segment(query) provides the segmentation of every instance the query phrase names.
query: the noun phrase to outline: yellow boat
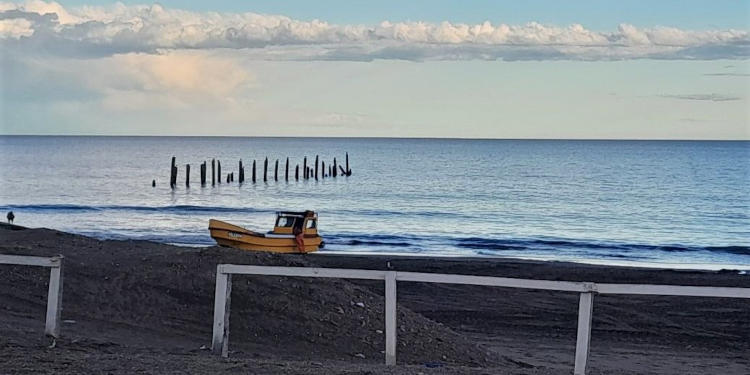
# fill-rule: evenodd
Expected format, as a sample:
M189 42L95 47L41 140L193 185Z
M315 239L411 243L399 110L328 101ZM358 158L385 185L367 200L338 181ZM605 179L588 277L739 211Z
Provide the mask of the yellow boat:
M324 246L322 239L317 232L317 214L311 211L301 212L293 212L283 211L277 213L276 223L273 230L266 233L257 232L219 220L209 219L209 227L210 235L219 245L252 251L264 251L280 253L304 253L316 251ZM303 244L304 251L299 250L294 233L295 228L303 230Z

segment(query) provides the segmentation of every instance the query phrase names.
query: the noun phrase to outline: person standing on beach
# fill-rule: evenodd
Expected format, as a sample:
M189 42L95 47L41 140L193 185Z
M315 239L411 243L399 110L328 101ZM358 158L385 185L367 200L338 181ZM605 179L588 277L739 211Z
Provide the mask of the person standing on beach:
M298 249L300 253L305 253L304 244L304 232L303 228L304 222L304 218L296 220L293 230L293 232Z
M313 211L307 210L304 213L303 218L295 222L294 229L293 227L293 232L297 246L298 250L302 253L306 253L304 246L304 238L305 222L308 217L313 217L314 215Z
M14 213L11 211L9 211L6 217L7 219L9 224L12 224L15 217Z

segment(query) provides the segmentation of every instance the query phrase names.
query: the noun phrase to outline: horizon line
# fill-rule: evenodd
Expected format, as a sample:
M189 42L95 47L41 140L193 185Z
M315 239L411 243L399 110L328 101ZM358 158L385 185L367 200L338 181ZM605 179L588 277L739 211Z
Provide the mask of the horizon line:
M710 139L696 138L692 139L688 138L530 138L505 138L483 137L440 137L418 136L395 136L391 137L387 136L304 136L248 135L148 135L106 134L0 134L0 137L104 137L159 138L282 138L299 139L303 138L318 139L392 139L397 140L401 139L406 140L412 139L423 140L502 140L525 141L696 141L717 142L721 141L730 142L746 142L750 141L750 137L743 139Z

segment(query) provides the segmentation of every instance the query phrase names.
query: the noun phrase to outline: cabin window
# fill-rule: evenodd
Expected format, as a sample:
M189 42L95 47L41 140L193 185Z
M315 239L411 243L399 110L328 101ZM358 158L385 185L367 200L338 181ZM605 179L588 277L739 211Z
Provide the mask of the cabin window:
M277 227L291 227L294 225L294 221L295 221L293 217L279 217L277 221Z
M308 229L312 229L316 228L316 220L308 220L307 223L306 228Z

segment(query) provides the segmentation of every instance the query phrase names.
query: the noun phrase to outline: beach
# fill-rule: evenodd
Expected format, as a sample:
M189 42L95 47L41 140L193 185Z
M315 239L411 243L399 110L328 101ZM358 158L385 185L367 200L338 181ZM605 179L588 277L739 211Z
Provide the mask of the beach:
M53 342L43 334L48 274L46 269L3 265L0 274L0 373L242 373L343 374L366 373L405 374L569 374L572 370L577 320L578 294L458 285L401 282L398 286L398 367L384 366L383 282L329 279L235 276L233 283L228 360L210 354L216 265L221 263L374 269L497 276L552 280L750 287L749 276L733 270L713 271L665 270L497 259L332 255L277 255L214 247L180 247L152 242L103 240L46 229L0 230L0 254L64 256L64 289L61 338ZM737 299L682 297L596 295L589 367L591 374L746 374L750 368L750 301Z

